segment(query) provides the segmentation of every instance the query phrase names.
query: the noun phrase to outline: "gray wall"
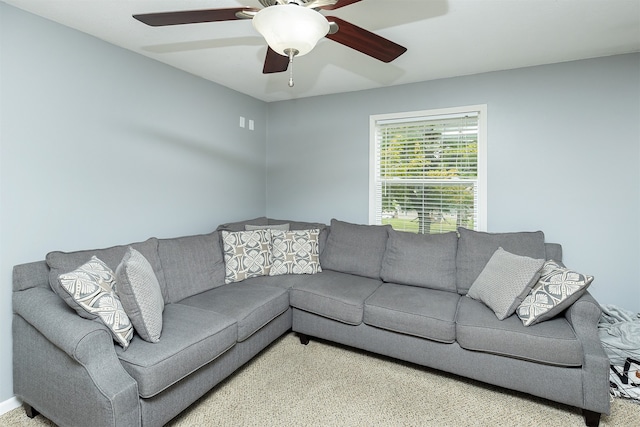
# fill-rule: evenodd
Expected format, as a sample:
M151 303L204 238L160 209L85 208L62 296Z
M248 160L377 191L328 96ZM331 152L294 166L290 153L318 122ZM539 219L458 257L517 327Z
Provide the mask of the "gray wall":
M488 104L488 230L494 232L529 230L544 230L547 241L563 243L566 265L596 277L590 290L601 302L614 304L640 312L640 167L640 54L631 54L426 82L402 86L269 104L267 146L267 214L273 217L286 217L326 222L333 218L362 223L368 222L369 115L387 113L478 104Z
M221 222L265 215L265 147L266 103L246 96L0 3L0 189L0 404L13 396L11 377L11 278L13 265L42 259L51 250L73 250L132 242L153 236L164 237L210 232ZM256 131L238 128L239 115L256 120Z
M206 232L221 222L262 215L328 222L333 217L364 224L368 218L368 177L369 115L476 104L488 104L488 221L489 231L544 230L548 240L563 243L567 265L597 276L591 290L599 300L640 312L640 174L640 55L627 55L428 82L397 87L266 104L0 3L0 343L0 404L11 397L11 267L16 264L42 259L51 250L76 250L142 240L150 236L165 237ZM238 128L238 116L255 119L256 132Z

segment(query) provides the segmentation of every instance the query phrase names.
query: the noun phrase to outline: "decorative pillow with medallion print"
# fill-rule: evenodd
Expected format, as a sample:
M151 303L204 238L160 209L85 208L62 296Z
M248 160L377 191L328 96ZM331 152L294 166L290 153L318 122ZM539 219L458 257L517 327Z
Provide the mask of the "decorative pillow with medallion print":
M70 272L59 275L58 280L63 290L71 296L72 300L66 301L70 305L73 300L72 308L82 313L82 317L90 319L98 319L109 328L116 342L126 349L133 336L134 329L115 291L116 277L114 273L105 263L94 255L88 262Z
M553 318L574 303L578 298L584 294L593 280L593 276L585 275L564 267L555 261L549 260L542 266L540 278L529 294L520 305L516 312L526 327Z
M225 284L241 281L246 279L265 275L269 275L271 264L271 256L270 252L271 234L270 230L266 230L240 231L236 232L222 231L223 248L225 264Z
M285 231L271 229L271 246L272 266L270 272L271 276L287 274L314 274L322 271L319 260L319 248L318 241L320 229Z

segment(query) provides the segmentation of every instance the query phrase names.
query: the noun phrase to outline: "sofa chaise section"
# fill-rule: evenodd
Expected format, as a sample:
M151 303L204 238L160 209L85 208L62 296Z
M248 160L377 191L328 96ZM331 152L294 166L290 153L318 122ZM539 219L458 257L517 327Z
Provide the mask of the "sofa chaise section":
M224 267L218 231L209 234L168 239L156 239L108 248L73 252L50 252L46 262L30 263L14 267L13 320L14 370L14 391L32 415L38 412L60 425L125 426L162 426L291 328L291 312L287 288L242 283L224 284ZM114 271L130 247L138 250L149 262L158 281L164 301L162 335L157 343L146 342L135 334L126 350L116 344L107 327L99 322L80 317L53 289L59 274L73 269L95 255Z

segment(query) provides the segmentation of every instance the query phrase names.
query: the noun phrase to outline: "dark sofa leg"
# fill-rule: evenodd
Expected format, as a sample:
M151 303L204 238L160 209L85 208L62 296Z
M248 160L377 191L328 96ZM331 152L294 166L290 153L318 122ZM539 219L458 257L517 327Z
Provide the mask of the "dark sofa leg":
M600 413L583 409L582 411L585 421L586 426L591 427L598 427L599 425L601 415Z
M33 418L40 414L39 413L35 408L34 408L25 402L23 402L23 407L27 416L30 418Z
M309 343L310 339L310 338L308 335L300 333L298 333L298 334L300 341L301 344L306 345Z

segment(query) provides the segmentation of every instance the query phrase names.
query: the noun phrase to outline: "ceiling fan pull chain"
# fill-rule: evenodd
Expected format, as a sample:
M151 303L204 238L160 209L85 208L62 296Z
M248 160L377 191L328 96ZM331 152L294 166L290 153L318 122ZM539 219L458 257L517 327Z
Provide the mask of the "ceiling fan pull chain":
M293 60L295 56L298 52L296 49L287 49L284 51L289 57L289 67L290 75L288 83L289 88L290 87L294 87L293 72Z
M289 67L290 73L288 84L289 87L294 87L293 72L293 58L290 58L290 63Z
M290 73L288 85L290 87L294 87L293 72L293 59L295 55L298 52L293 49L288 49L284 52L289 55L289 69Z

